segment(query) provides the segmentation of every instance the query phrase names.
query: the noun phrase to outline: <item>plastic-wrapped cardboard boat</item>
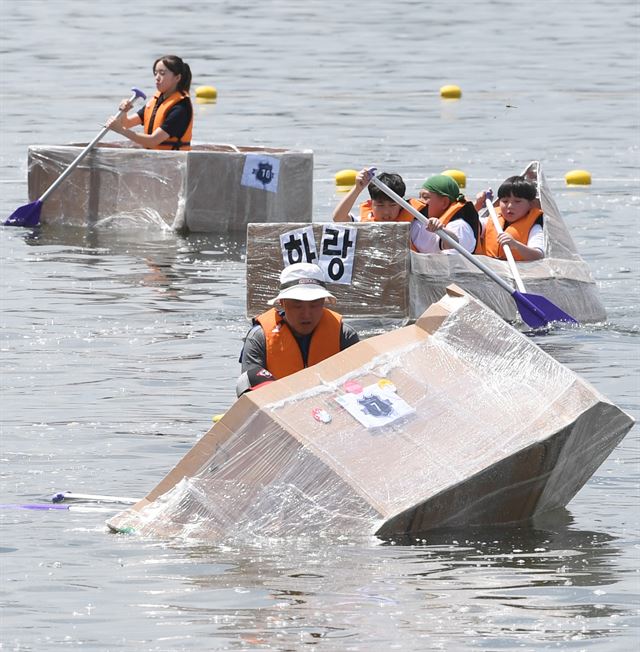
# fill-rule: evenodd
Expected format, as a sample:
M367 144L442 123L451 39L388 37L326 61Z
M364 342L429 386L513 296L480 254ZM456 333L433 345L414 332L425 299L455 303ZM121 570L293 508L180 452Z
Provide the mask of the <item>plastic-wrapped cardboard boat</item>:
M192 537L210 542L252 537L377 535L387 537L416 534L439 528L518 522L566 505L629 430L634 420L566 367L560 364L484 305L452 285L442 299L427 310L416 323L366 340L319 364L242 396L161 482L139 503L107 521L111 529L161 537Z
M40 220L44 223L58 223L76 226L90 226L102 220L160 220L173 229L216 233L245 232L248 222L310 222L312 218L313 151L211 144L194 145L191 151L154 151L133 146L128 143L99 144L92 149L61 187L43 205ZM28 153L28 184L30 201L34 201L53 183L84 148L85 143L60 146L30 146Z
M390 315L408 321L417 319L428 306L440 298L449 284L455 283L485 303L511 323L520 319L516 305L511 296L476 267L459 254L420 254L409 250L408 226L390 223L333 224L332 230L352 228L357 237L350 236L351 247L345 247L341 239L335 247L322 231L323 225L314 226L314 236L304 237L305 224L287 224L249 224L247 235L247 315L253 316L265 309L267 300L277 293L279 273L284 265L303 260L323 263L327 272L330 260L341 257L346 266L351 265L353 272L347 283L341 279L335 289L350 300L343 304L345 318L353 318ZM522 174L537 183L539 200L544 213L544 227L546 246L545 259L516 263L528 293L541 295L580 322L597 322L606 319L606 313L588 266L581 257L554 200L538 163L533 161ZM481 261L517 289L508 262L480 256ZM398 240L406 236L406 247L402 247ZM401 235L403 226L407 236ZM326 254L326 248L335 253Z

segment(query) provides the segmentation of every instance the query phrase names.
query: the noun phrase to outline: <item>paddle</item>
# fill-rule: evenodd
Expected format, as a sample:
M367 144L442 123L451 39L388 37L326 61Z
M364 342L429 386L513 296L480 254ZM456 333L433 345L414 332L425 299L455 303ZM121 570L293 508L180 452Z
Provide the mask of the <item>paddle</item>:
M109 131L109 127L104 127L100 133L89 143L60 176L44 193L40 198L35 201L17 208L4 223L5 226L21 226L30 227L39 225L42 204L67 177L84 158L89 152L104 136ZM133 94L128 101L132 103L139 97L146 99L146 95L140 90L132 87ZM126 110L121 110L118 115L126 114Z
M517 267L513 254L509 245L505 244L503 248L518 290L522 293L526 292L525 288ZM496 214L495 209L490 199L486 199L485 204L497 232L500 234L504 232Z
M111 507L104 507L92 505L76 505L41 503L37 503L33 504L0 504L0 510L26 510L43 511L60 510L84 512L111 512L119 508Z
M69 491L57 492L51 498L52 503L59 503L71 501L77 501L122 504L134 504L140 501L139 499L127 497L78 493Z
M462 247L459 243L439 228L436 233L468 260L482 271L513 297L521 317L526 324L535 329L547 327L551 322L558 321L573 323L578 323L575 319L566 313L542 296L525 293L515 290L503 279L475 256ZM370 171L372 176L371 181L404 209L408 211L425 226L428 222L423 215L407 202L375 177L374 167Z

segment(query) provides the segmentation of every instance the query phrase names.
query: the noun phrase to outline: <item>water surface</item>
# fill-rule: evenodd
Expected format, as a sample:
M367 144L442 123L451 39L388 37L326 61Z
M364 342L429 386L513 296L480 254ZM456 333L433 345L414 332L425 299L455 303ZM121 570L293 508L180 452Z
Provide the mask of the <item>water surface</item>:
M160 8L155 1L87 3L70 0L6 0L0 6L3 28L0 122L0 206L5 216L26 201L26 147L91 139L133 85L152 90L151 62L171 50L191 63L195 84L218 87L218 103L197 106L195 141L314 149L314 220L327 220L338 199L332 177L338 170L372 165L402 173L411 192L430 174L452 167L466 171L470 194L523 169L531 159L540 159L557 201L596 280L608 313L607 322L537 338L538 343L637 419L640 268L638 262L640 51L637 2L515 3L501 1L428 6L418 2L346 4L333 1L199 2ZM104 512L2 512L2 648L28 651L76 647L94 650L315 649L330 650L627 650L638 644L638 428L630 433L566 509L528 527L445 533L411 541L346 540L247 541L225 546L168 543L106 534ZM153 224L108 224L90 231L66 228L2 229L2 496L5 503L39 502L60 489L140 497L153 487L233 400L238 355L247 323L244 313L244 242L226 238L171 233ZM589 169L595 182L588 188L565 188L563 175L573 168ZM441 101L437 89L450 82L462 86L459 102Z

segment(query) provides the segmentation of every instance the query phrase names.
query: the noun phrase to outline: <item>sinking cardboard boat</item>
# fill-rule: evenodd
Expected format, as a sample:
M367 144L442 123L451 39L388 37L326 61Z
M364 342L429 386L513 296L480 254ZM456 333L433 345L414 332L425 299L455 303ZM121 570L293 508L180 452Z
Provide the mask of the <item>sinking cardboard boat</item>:
M155 537L191 537L212 542L258 537L315 536L336 537L370 535L389 537L415 534L437 529L518 522L566 505L629 430L634 421L568 368L564 367L484 305L453 286L439 302L431 306L416 323L364 341L319 364L242 396L161 482L143 500L107 521L113 531L131 531Z
M145 150L126 143L100 144L92 149L61 187L43 204L41 218L42 223L59 223L77 226L89 226L105 220L127 224L132 220L161 221L173 229L216 233L245 232L248 222L312 221L313 152L309 150L300 151L261 147L236 147L232 145L196 145L188 152ZM53 183L83 149L84 143L62 146L30 146L28 153L28 184L30 201L36 200Z
M249 224L247 235L247 316L255 316L267 307L267 301L277 293L279 273L285 264L296 262L291 254L319 263L328 271L332 260L339 258L354 270L347 284L342 278L331 287L343 298L344 316L349 318L393 316L407 321L417 319L427 307L442 296L447 285L455 283L481 300L511 323L520 320L517 307L511 296L476 267L459 254L419 254L409 250L408 226L388 223L375 223L347 225L332 224L332 229L351 229L357 236L352 247L342 246L342 239L334 247L323 231L323 225L314 225L314 233L310 236L306 224ZM580 256L547 185L538 162L532 162L522 173L537 183L540 203L544 212L544 225L546 244L545 259L517 264L528 293L541 295L580 322L597 322L606 319L606 313L588 266ZM516 288L515 282L507 262L482 256L478 259ZM293 247L292 241L300 244L287 252L286 245ZM401 238L405 238L406 246L399 245Z

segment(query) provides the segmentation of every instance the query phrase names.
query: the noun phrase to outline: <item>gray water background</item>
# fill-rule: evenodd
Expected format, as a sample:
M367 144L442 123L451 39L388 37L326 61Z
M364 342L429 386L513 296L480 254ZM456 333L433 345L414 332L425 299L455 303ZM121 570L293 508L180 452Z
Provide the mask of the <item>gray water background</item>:
M314 149L314 220L327 220L338 198L332 176L339 170L372 164L402 173L412 194L426 175L453 167L467 172L469 195L522 169L532 159L540 159L557 201L596 280L609 315L607 322L535 338L538 343L637 419L640 412L638 372L640 31L638 2L460 2L456 3L299 1L162 3L149 1L1 0L0 131L0 207L3 217L25 202L27 145L90 140L134 84L152 92L151 63L159 55L175 51L191 64L195 85L214 85L220 93L216 105L197 105L194 141ZM107 534L102 512L38 512L3 510L1 517L0 649L12 650L391 650L632 650L639 642L638 431L635 427L566 509L528 527L455 532L413 541L343 540L246 541L224 546L187 545ZM41 502L56 490L140 496L152 488L233 401L238 355L244 330L244 242L201 235L179 236L152 223L111 224L89 231L64 228L0 229L2 260L2 360L1 503ZM592 186L567 189L563 174L577 167L592 172ZM442 101L437 89L450 82L463 88L461 101Z

